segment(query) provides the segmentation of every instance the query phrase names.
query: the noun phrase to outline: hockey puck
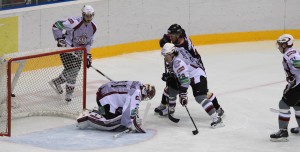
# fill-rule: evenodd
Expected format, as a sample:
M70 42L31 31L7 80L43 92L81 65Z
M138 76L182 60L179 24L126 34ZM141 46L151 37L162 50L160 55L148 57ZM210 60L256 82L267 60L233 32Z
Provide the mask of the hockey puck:
M16 97L15 94L11 94L11 97Z

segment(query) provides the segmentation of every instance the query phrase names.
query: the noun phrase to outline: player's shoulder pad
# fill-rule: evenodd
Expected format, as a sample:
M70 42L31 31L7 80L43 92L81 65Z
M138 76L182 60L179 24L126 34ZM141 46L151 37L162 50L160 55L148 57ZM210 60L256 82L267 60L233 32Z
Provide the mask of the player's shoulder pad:
M294 49L291 49L293 50L289 50L286 54L285 52L285 56L289 59L291 59L295 60L296 59L300 59L300 55L299 52Z
M64 23L66 24L64 24L66 28L68 28L72 29L78 25L81 21L81 19L77 17L71 17L66 20L68 21Z

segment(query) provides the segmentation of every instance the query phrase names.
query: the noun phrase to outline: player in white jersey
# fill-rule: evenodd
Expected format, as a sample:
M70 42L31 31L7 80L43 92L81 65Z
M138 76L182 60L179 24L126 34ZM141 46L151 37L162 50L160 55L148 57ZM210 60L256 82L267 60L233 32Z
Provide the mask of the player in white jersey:
M111 81L101 86L98 90L96 99L99 109L89 112L84 112L77 120L78 124L77 125L79 128L84 129L90 126L96 128L100 130L115 131L122 131L127 129L134 130L141 133L146 133L141 127L141 120L139 117L138 110L140 102L144 100L148 100L152 99L155 95L155 87L151 85L147 84L143 84L138 81Z
M207 98L207 94L208 90L206 76L207 78L205 71L200 67L195 59L191 57L191 56L185 48L181 47L175 47L174 44L167 43L163 46L161 54L164 56L165 61L170 65L171 69L177 77L179 84L179 100L182 106L186 106L188 102L187 91L189 86L191 86L193 91L193 95L198 103L202 105L206 112L211 116L212 120L211 127L215 128L217 126L222 125L222 118L218 116L215 108L211 101ZM169 94L169 108L173 108L176 104L176 100L172 100L176 94Z
M91 67L92 61L92 56L90 53L91 46L93 42L94 35L97 30L96 24L92 21L94 16L94 9L89 5L85 5L82 9L82 17L71 17L66 20L60 20L54 23L52 29L55 40L57 40L57 47L85 47L87 51L87 68ZM58 94L62 94L63 90L61 86L64 83L66 83L66 92L65 101L70 102L75 88L76 80L78 73L81 67L81 61L82 51L78 51L72 54L70 53L64 53L60 54L61 59L64 67L64 69L60 75L56 78L49 82L51 86Z
M279 102L279 107L280 111L278 119L279 123L279 131L275 133L270 135L271 141L288 141L288 131L287 131L291 113L290 111L290 107L293 107L295 111L295 117L299 127L291 128L291 133L299 134L300 127L300 73L300 53L293 48L292 45L293 47L294 38L289 34L284 34L277 39L277 45L279 50L283 55L283 62L282 60L284 71L285 69L287 83L286 87L284 90L283 95L280 101Z
M196 49L193 45L192 42L188 36L185 31L180 25L176 24L172 24L168 29L167 34L164 34L162 39L159 41L160 45L160 47L163 47L165 43L172 43L177 47L183 47L194 59L198 66L199 65L204 72L205 70L201 57L198 53ZM162 96L161 104L154 110L155 112L160 114L161 115L167 115L168 113L168 101L166 100L176 100L176 96L175 95L175 99L168 99L168 94L172 94L177 93L178 95L178 86L176 78L173 73L167 72L168 73L163 73L162 80L166 81L167 85ZM222 107L220 106L216 97L214 93L213 93L209 91L207 93L207 98L211 100L214 106L217 110L218 115L222 117L224 115L224 111ZM172 114L175 112L173 110L169 112ZM168 67L168 64L165 65Z

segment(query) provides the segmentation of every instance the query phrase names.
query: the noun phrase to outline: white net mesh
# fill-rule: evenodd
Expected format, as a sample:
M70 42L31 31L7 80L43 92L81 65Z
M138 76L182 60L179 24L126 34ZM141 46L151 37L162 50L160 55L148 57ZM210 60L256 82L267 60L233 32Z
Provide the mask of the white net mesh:
M0 91L1 89L0 99L1 103L0 108L0 134L6 134L8 127L8 114L9 108L11 108L11 113L12 119L33 116L58 116L71 118L75 119L82 110L85 103L84 94L84 90L83 88L85 83L84 78L84 63L86 60L83 56L83 52L81 48L76 48L71 50L66 48L57 48L55 49L50 49L8 54L1 57L0 66ZM62 87L63 94L57 94L54 89L50 86L49 82L56 79L56 85ZM8 76L11 76L11 89L15 97L8 96L8 84L7 86ZM11 73L7 73L8 65L8 61L12 59L11 65ZM8 97L11 98L11 106L12 107L8 107ZM67 103L66 98L67 96L71 101Z

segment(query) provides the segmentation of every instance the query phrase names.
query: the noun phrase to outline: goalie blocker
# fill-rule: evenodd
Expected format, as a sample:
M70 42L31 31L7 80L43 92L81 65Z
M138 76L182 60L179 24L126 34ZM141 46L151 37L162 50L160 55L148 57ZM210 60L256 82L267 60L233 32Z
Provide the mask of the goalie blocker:
M139 113L138 111L140 102L144 100L148 100L152 99L155 95L155 87L151 85L147 84L143 84L138 81L111 81L99 87L96 99L98 105L98 109L96 108L92 111L85 111L79 116L77 120L78 124L77 125L80 129L84 129L88 127L93 127L100 130L109 131L116 131L121 132L128 129L134 132L145 133L145 132L141 127L142 119L139 118Z

